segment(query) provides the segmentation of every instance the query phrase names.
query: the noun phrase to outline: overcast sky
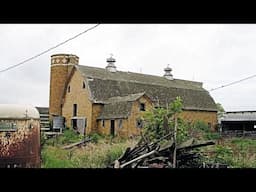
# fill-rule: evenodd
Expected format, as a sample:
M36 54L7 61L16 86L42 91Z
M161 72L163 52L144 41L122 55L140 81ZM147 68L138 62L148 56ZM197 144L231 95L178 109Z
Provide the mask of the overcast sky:
M256 74L256 24L101 24L96 28L61 46L23 65L0 74L0 82L1 86L0 103L6 103L29 104L36 106L49 106L50 55L61 53L76 54L79 58L79 64L104 68L107 65L106 60L112 52L116 62L117 69L123 71L139 72L149 74L162 76L164 73L163 69L170 64L174 78L203 82L203 87L208 90L212 89L243 78ZM0 47L1 59L0 70L16 64L45 50L95 25L93 24L0 24ZM237 84L210 92L215 101L221 103L226 111L237 110L256 110L256 77Z

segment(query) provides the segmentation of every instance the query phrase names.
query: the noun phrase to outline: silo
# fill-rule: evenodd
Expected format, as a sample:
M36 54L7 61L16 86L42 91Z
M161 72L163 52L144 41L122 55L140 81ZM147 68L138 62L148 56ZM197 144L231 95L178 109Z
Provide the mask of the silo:
M62 101L67 84L68 78L71 72L73 67L76 65L78 65L79 59L80 58L75 55L69 54L56 54L51 56L51 61L50 82L50 86L49 107L49 111L51 121L54 115L61 116L62 114Z
M31 106L27 105L4 104L0 104L0 168L40 168L40 117L37 109Z

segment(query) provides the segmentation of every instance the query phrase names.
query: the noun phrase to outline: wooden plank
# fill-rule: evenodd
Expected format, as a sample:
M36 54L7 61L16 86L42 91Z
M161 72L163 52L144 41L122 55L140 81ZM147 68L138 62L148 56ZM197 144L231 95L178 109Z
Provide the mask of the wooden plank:
M75 143L62 147L62 149L68 149L84 144L84 143L89 141L92 139L88 138L90 139L85 139L81 141Z
M139 160L147 157L157 152L158 151L154 150L146 154L144 154L128 162L123 164L123 165L120 166L120 168L122 168L126 166Z

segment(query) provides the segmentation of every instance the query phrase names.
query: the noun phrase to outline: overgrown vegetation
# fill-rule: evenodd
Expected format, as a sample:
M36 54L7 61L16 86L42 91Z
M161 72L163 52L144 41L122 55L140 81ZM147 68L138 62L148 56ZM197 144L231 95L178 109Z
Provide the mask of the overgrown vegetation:
M152 141L156 140L170 133L176 134L174 133L177 132L177 143L180 143L187 139L188 133L188 129L186 124L182 119L178 117L178 115L182 110L182 105L183 107L182 101L180 97L177 97L173 102L169 104L167 108L163 108L161 107L157 108L153 108L149 111L145 112L143 119L145 123L142 134L147 140ZM175 120L177 120L177 130L175 130Z
M124 151L128 147L135 146L136 140L117 138L105 137L96 133L88 135L92 138L92 141L84 146L71 149L67 150L61 148L62 146L79 141L84 138L71 130L65 130L64 134L61 136L47 140L42 150L42 168L105 168L109 164L119 157Z
M208 125L204 121L187 122L178 117L182 107L182 100L178 98L166 108L155 108L148 112L145 112L145 116L143 116L144 123L144 127L142 130L142 135L149 141L154 141L170 133L174 132L175 122L175 118L177 122L177 144L178 144L191 138L198 140L214 140L217 145L204 147L199 151L203 156L202 162L227 164L230 168L256 168L256 140L247 138L233 138L229 139L223 138L216 132L211 131ZM128 147L133 147L138 141L138 139L127 139L109 136L105 136L95 133L87 135L91 138L91 141L84 146L66 150L60 148L63 146L83 140L84 136L77 133L70 129L66 129L63 135L46 140L45 137L41 136L42 154L42 168L104 168L123 154L124 150ZM169 138L164 142L167 142Z

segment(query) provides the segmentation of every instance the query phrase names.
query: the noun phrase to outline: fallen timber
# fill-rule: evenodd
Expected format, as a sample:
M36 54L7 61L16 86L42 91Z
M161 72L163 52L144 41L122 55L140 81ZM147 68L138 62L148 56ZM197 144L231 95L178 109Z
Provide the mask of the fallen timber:
M91 138L87 138L85 139L84 139L81 141L74 143L73 143L69 145L63 146L62 149L70 149L74 147L78 147L85 144L87 142L91 141Z
M140 140L137 145L133 148L128 147L120 158L116 160L107 167L110 168L173 168L173 153L175 145L172 138L172 133L165 136L154 142L150 143L144 139L144 143ZM223 165L219 164L218 165L212 164L207 164L200 161L201 155L193 149L216 144L212 141L206 141L195 143L195 139L190 139L181 144L176 146L177 154L176 153L177 162L176 167L179 168L227 168L227 165ZM169 136L168 142L164 147L159 144L163 139L167 139Z

